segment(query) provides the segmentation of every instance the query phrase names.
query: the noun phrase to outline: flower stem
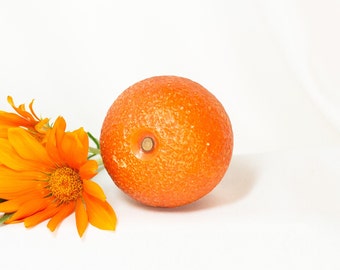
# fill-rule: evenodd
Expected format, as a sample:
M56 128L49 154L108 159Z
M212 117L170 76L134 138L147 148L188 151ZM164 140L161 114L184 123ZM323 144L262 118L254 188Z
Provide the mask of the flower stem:
M95 144L97 149L101 149L100 148L99 140L93 136L90 132L87 132L87 133L89 137Z
M95 145L97 147L89 147L89 154L88 159L89 159L97 155L100 155L100 147L99 140L93 136L90 132L87 132L88 136L92 141Z
M97 155L100 155L100 149L92 147L89 147L89 153Z
M0 218L0 225L7 221L14 213L7 213L3 214Z
M103 161L101 157L100 155L101 155L99 140L93 136L90 132L87 132L88 136L94 143L96 147L89 147L89 154L88 159L89 159L98 155L100 156L100 158L96 159L96 161L98 164L98 172L99 172L104 169Z
M104 168L104 166L102 158L97 159L96 161L98 164L98 172L102 171Z

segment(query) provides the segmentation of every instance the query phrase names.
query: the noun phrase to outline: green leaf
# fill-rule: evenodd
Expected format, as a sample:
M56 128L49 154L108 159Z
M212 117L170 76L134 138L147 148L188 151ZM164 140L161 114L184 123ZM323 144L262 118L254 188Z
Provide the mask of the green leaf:
M0 197L0 203L6 201L5 199L1 199Z
M1 225L9 219L14 213L7 213L3 214L0 218L0 225Z

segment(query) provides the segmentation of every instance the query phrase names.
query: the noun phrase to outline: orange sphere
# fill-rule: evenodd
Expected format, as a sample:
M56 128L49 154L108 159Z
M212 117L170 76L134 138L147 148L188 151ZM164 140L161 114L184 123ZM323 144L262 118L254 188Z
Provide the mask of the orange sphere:
M233 136L232 127L228 116L220 101L200 84L186 78L174 76L156 76L141 81L126 89L114 102L108 111L103 123L100 138L100 145L104 166L116 185L127 194L143 204L158 207L178 207L196 201L208 193L221 181L230 163L233 147Z

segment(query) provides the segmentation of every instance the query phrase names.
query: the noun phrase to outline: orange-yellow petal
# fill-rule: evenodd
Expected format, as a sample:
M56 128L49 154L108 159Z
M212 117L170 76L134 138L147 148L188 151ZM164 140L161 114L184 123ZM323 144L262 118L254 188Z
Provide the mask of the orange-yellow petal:
M102 201L105 201L106 199L106 197L102 189L96 182L89 180L83 180L83 184L84 192L85 192L94 197Z
M69 203L60 205L58 208L58 212L51 218L47 225L48 228L52 231L54 231L59 224L67 217L72 213L74 212L75 208L75 202L71 202Z
M14 191L14 192L27 189L33 188L37 188L39 182L37 181L32 180L22 181L19 179L13 179L10 181L4 178L1 178L0 181L0 193L5 192L9 192Z
M79 235L81 238L86 229L88 225L88 216L83 202L81 198L78 198L76 205L75 213L77 229Z
M22 171L41 170L41 164L36 162L25 160L19 157L17 153L14 149L10 144L8 140L3 138L0 138L0 147L1 151L0 158L0 164L2 164L14 170L18 171Z
M115 230L117 219L116 220L116 215L114 211L110 205L105 201L104 202L100 200L85 193L83 194L89 219L89 222L94 226L100 229L107 230Z
M40 211L41 211L47 207L49 201L44 199L44 198L33 198L30 200L28 200L22 204L18 210L6 221L10 223L14 221L20 220L30 216Z
M98 163L94 160L87 160L85 164L82 165L79 169L79 174L82 179L90 179L94 177L97 173L98 167Z
M9 168L8 167L0 166L0 176L1 174L0 182L3 181L8 182L6 181L18 180L22 181L29 180L46 180L47 178L46 174L42 172L38 171L16 171ZM0 190L1 192L1 187Z
M51 201L49 206L45 208L45 209L30 216L26 218L25 217L24 223L25 227L29 228L34 226L52 217L58 212L58 207L57 209L56 205L52 204L52 201Z
M66 127L66 123L64 119L62 117L58 117L55 122L52 128L48 130L45 139L47 152L52 159L58 164L64 163L60 154L60 150L59 149L61 142L62 138L63 138Z
M87 135L84 130L81 128L77 130L72 132L67 132L65 133L61 143L62 156L69 166L73 168L78 168L87 161L88 151L88 139Z
M38 189L39 190L41 190L41 194L40 191L39 191L38 195L44 196L45 191L43 182L42 182L31 180L22 181L18 179L12 179L11 181L7 181L7 179L0 179L0 198L9 200L15 198L23 196L27 194L31 195L31 197L33 197L35 193L36 195Z
M0 212L7 213L11 213L17 211L20 206L24 201L25 200L21 198L17 198L17 199L10 200L0 203Z
M14 104L13 100L11 96L8 96L7 99L8 102L16 112L24 118L33 123L38 121L34 118L35 114L33 115L30 113L26 111L25 106L26 105L22 104L17 107ZM30 108L32 108L34 100L33 99L30 105Z
M8 127L6 126L7 127L1 126L0 127L0 138L7 138Z
M41 120L34 126L35 130L42 134L46 134L47 130L48 130L51 128L48 126L49 120L50 119L46 118Z
M40 162L41 164L45 164L45 166L49 166L53 164L48 155L45 148L41 144L41 143L28 133L25 129L19 128L10 128L8 131L8 139L11 144L17 153L23 158L27 160L31 160L35 162Z
M32 115L34 118L39 119L39 118L35 113L33 109L33 106L34 100L32 100L29 105L30 111Z
M1 203L0 204L0 212L9 213L18 211L19 208L28 201L36 199L48 197L47 196L46 194L42 194L40 190L35 190L33 191L27 191L26 194L23 190L22 192L18 191L18 195L12 199L10 199ZM3 198L6 199L8 198Z
M19 126L23 126L28 127L33 125L27 120L14 113L4 112L6 111L0 111L0 126L12 127Z

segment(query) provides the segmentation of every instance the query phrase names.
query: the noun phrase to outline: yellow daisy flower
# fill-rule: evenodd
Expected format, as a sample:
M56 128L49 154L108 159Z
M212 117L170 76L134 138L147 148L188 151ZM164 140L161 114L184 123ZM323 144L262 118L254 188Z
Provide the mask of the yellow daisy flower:
M0 196L4 201L0 203L0 211L6 214L5 224L23 222L26 227L31 227L43 221L49 219L47 226L53 232L61 221L74 212L79 236L83 235L89 223L96 227L106 230L115 230L116 222L115 212L106 200L106 196L100 186L90 179L97 174L98 164L95 160L88 160L89 144L88 135L83 128L70 132L66 132L66 121L60 116L51 128L47 130L43 144L34 136L21 127L7 127L7 137L0 137ZM26 114L24 109L19 107L18 113L27 120L26 124L38 121L33 112Z

